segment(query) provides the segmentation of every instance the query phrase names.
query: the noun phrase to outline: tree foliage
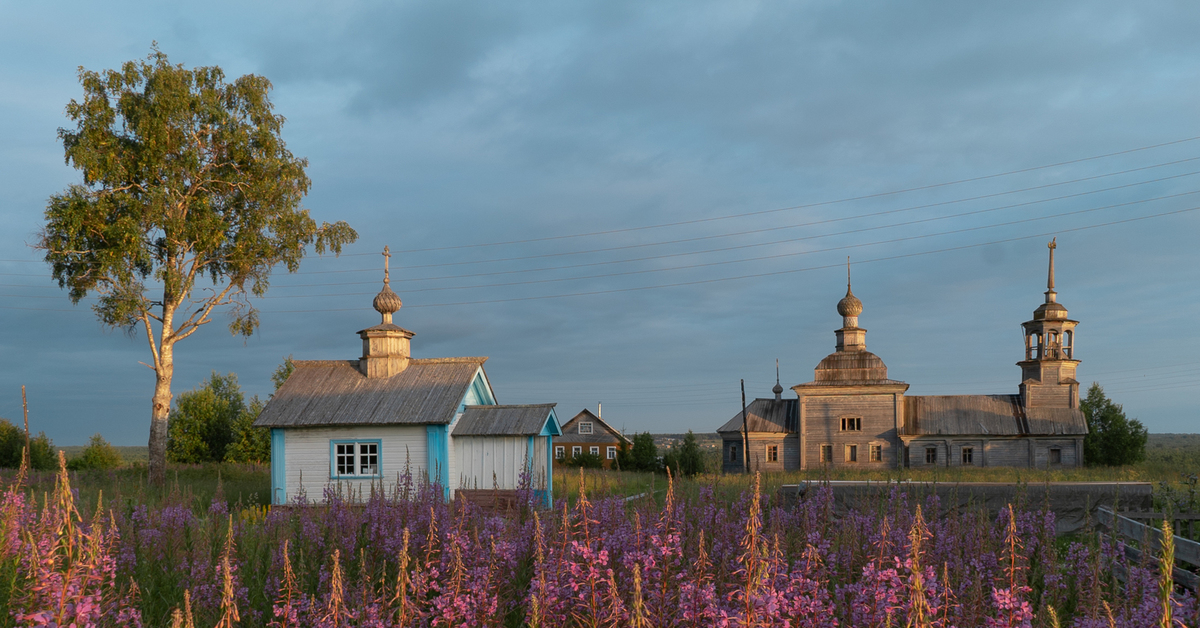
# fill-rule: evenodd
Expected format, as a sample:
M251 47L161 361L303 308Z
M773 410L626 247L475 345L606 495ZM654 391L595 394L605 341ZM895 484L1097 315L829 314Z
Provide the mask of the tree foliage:
M661 466L653 436L646 431L633 437L631 448L623 441L618 444L617 461L617 466L620 470L629 471L639 471L656 472L661 470Z
M0 419L0 468L16 468L20 466L22 457L22 452L26 445L25 431L4 419ZM57 462L52 443L45 433L41 432L31 438L29 443L30 453L30 468L37 470L49 470L57 468Z
M1094 382L1088 389L1086 397L1081 402L1080 406L1087 419L1089 431L1084 440L1084 455L1086 464L1113 466L1131 464L1145 460L1145 450L1148 434L1146 429L1138 419L1127 419L1121 405L1115 403L1105 395L1101 386Z
M209 380L192 390L180 394L171 413L167 451L170 462L187 463L215 462L224 460L227 448L233 440L233 427L247 410L236 374L222 375L214 371Z
M575 466L590 469L599 469L603 467L603 460L599 453L581 452L578 454L574 454L564 460L563 463L566 466Z
M91 437L88 445L81 454L68 462L68 468L72 470L107 469L117 468L123 465L123 460L118 450L104 439L101 434L97 433Z
M663 465L679 476L690 477L705 472L705 461L698 442L693 432L689 430L685 436L683 442L666 453L663 458Z
M102 72L78 70L85 97L69 102L65 111L76 128L59 130L67 163L82 172L82 182L50 197L38 242L56 280L76 303L92 293L98 297L93 309L103 323L130 331L142 328L150 345L157 382L151 408L150 467L152 481L163 482L174 345L208 322L217 308L229 308L231 333L251 335L260 322L249 296L265 294L272 270L279 265L294 273L310 244L319 255L355 241L358 235L344 222L317 224L300 205L311 184L304 171L308 161L291 155L280 136L284 118L274 113L268 94L272 84L263 76L245 75L228 84L220 68L175 66L156 47L146 60Z
M238 415L231 424L230 435L230 442L226 448L224 458L225 462L260 463L270 462L270 434L269 429L254 427L253 423L265 405L255 396Z

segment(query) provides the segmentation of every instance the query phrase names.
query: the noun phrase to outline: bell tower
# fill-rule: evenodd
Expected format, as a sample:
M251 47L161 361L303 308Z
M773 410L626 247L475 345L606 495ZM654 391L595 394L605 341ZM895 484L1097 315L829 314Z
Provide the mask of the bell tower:
M1025 345L1025 359L1017 363L1022 368L1021 399L1024 407L1069 408L1079 408L1079 383L1075 378L1078 361L1075 352L1075 331L1078 321L1069 319L1067 309L1056 300L1054 258L1056 239L1049 242L1049 263L1047 289L1044 302L1034 312L1032 320L1022 323Z
M390 250L386 245L383 253L385 268L383 287L373 301L373 308L380 313L382 318L381 324L357 332L362 340L363 354L359 361L359 370L368 378L387 378L402 372L408 367L410 360L410 340L415 334L392 323L393 316L402 306L401 300L390 287L390 273L389 266Z

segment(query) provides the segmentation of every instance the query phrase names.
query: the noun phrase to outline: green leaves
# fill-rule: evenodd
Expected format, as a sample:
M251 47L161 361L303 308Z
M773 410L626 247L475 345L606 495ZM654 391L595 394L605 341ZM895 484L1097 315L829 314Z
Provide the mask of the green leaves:
M246 75L228 84L220 68L173 66L157 48L145 60L126 62L119 71L78 71L84 97L70 102L65 111L76 127L58 130L67 162L81 172L84 181L50 197L39 242L55 278L75 303L94 291L103 296L96 313L107 325L125 327L165 318L190 301L201 312L164 333L164 343L207 321L213 307L229 304L236 295L264 295L271 270L280 264L295 273L309 244L319 253L340 252L343 245L356 241L357 233L344 222L318 224L299 205L312 184L304 172L308 162L291 154L280 135L284 118L275 114L269 98L270 82L262 76ZM233 334L250 335L259 326L255 309L247 304L229 328ZM217 289L193 299L197 280L206 276ZM161 286L162 299L140 298L153 283Z
M1147 429L1136 419L1127 419L1121 405L1115 403L1106 396L1098 383L1093 383L1089 388L1086 396L1079 405L1087 418L1089 431L1084 440L1084 458L1088 465L1116 466L1136 463L1145 459L1145 447L1148 437Z
M190 463L216 462L225 459L226 449L233 440L233 426L247 409L235 374L221 375L214 371L209 381L193 390L180 394L170 417L167 456L171 462Z

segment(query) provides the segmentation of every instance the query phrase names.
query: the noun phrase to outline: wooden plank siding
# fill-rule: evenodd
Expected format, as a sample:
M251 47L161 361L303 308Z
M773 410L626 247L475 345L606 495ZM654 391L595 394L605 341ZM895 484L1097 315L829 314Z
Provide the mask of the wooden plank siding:
M804 464L808 469L821 467L821 447L826 444L832 447L832 466L854 466L866 468L891 468L897 466L897 407L896 394L874 394L824 396L806 395L801 398L801 411L803 419L804 439L803 446ZM861 418L861 430L844 432L841 428L841 418ZM869 456L871 444L882 445L882 461L870 463ZM846 461L846 445L857 444L858 462Z
M520 476L529 463L528 437L471 437L455 437L452 448L459 462L458 477L451 480L458 487L469 489L496 489L506 490L518 488ZM539 469L536 441L546 439L535 437L534 460L534 470L544 469L545 463L544 443L540 454L542 462Z
M422 482L427 460L426 441L426 427L422 426L365 426L318 428L293 428L284 430L286 493L286 501L293 502L302 486L309 502L323 502L326 487L338 488L364 496L369 494L372 482L388 491L394 490L399 476L407 470L411 472L414 482ZM330 444L332 440L376 440L381 440L379 465L381 477L374 479L331 479Z

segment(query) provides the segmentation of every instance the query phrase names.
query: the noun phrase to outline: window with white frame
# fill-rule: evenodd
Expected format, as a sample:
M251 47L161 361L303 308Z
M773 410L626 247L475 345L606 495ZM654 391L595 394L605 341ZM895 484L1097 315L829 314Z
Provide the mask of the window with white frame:
M578 434L593 434L593 422L587 421L580 421L578 428Z
M607 449L607 460L615 460L617 457L617 447L613 446L609 446Z
M561 460L565 457L565 446L555 446L555 458Z
M377 477L381 476L379 455L380 441L332 441L331 446L331 476L335 478L348 478Z
M582 452L582 447L580 446L573 446L572 449L572 457L576 457L580 455Z
M599 456L600 450L599 446L591 446L589 450L590 454L594 455Z

